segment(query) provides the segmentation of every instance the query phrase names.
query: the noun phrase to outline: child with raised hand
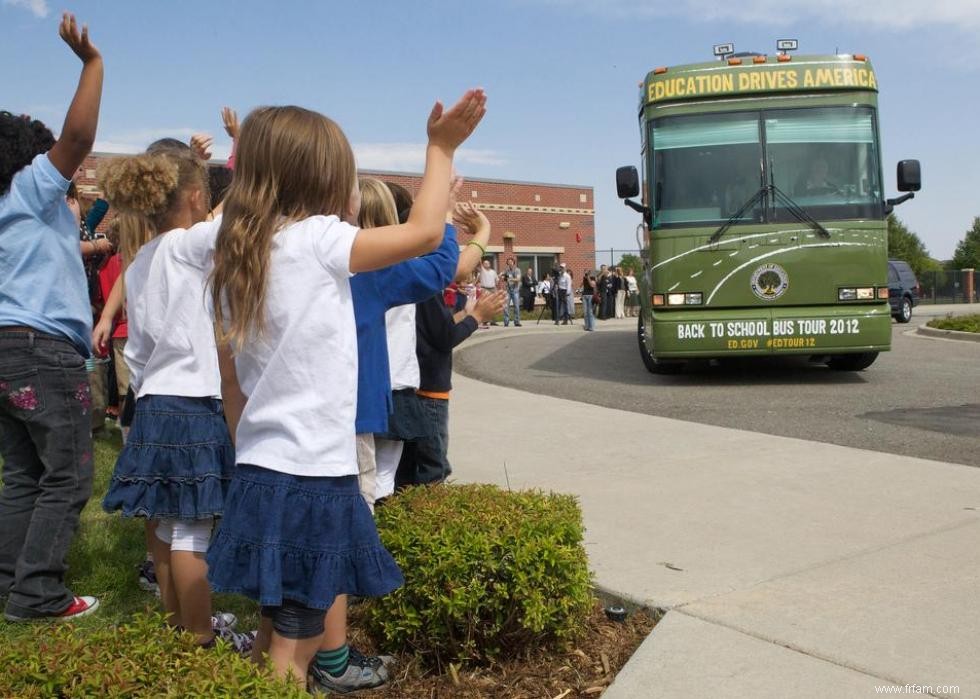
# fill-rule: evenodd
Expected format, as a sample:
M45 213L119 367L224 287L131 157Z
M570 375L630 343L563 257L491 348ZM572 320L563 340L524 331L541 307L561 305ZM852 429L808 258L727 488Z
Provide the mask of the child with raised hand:
M253 658L266 650L277 674L304 685L314 655L321 645L330 652L328 668L315 679L319 687L344 693L383 684L389 675L381 660L350 651L346 638L346 595L375 596L389 593L403 583L399 569L380 542L371 513L359 491L355 435L357 381L357 337L349 279L352 273L378 269L434 250L443 240L453 154L481 120L486 108L483 90L471 90L448 112L438 102L429 116L425 174L414 208L405 224L359 230L341 220L358 194L353 152L338 125L320 114L296 107L270 107L254 110L241 125L234 180L228 194L214 253L212 292L227 416L236 438L237 466L226 503L224 518L208 556L214 589L245 594L262 604L262 620Z
M357 329L358 353L358 385L356 422L359 480L362 494L373 511L376 491L375 433L387 433L392 406L392 388L385 318L389 310L407 304L409 308L444 288L455 275L459 252L455 227L447 223L443 240L435 252L378 270L355 275L350 281ZM394 198L386 185L378 179L360 178L360 210L356 217L359 227L367 229L398 224L398 218Z
M399 488L416 485L429 485L445 481L452 472L448 457L448 427L453 349L503 309L506 292L499 290L468 299L465 309L455 314L445 305L441 293L419 304L416 311L417 354L420 370L419 388L417 392L428 427L427 434L419 439L406 442L397 470L395 486ZM491 226L485 215L467 202L456 207L456 219L462 228L474 232L474 239L460 255L457 279L466 279L482 254L481 249L489 238Z
M136 399L135 412L129 436L119 456L103 505L107 511L121 510L124 517L143 517L157 524L149 540L162 601L171 625L191 632L201 646L213 646L216 631L241 652L250 652L252 636L231 631L223 614L212 619L205 557L215 520L224 510L224 496L234 465L234 453L220 403L220 379L211 316L205 302L205 273L174 263L170 248L195 224L202 222L211 208L205 163L188 151L168 149L158 153L112 159L102 166L99 179L107 198L119 215L120 236L123 241L146 240L124 271L129 334L124 353ZM218 223L203 223L200 227L216 229Z
M67 553L92 488L93 462L90 418L91 400L84 360L91 355L91 308L79 245L78 227L65 199L73 175L89 153L96 137L104 70L101 54L91 42L86 25L79 30L75 16L65 13L58 34L83 63L79 83L57 142L42 122L0 111L0 453L4 463L0 507L0 596L6 600L4 615L9 622L43 618L72 619L95 611L100 603L95 597L74 595L64 584Z

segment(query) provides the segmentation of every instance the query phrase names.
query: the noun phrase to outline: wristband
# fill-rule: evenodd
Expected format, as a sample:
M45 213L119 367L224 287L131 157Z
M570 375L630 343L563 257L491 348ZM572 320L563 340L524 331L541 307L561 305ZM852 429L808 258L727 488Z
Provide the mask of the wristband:
M487 255L487 251L485 247L478 242L474 240L472 240L467 243L467 245L473 245L478 247L481 251L483 255Z

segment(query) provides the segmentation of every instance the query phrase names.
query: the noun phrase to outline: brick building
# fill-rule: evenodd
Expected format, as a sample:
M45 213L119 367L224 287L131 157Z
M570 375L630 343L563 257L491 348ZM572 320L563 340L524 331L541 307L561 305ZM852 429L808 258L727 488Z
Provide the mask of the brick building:
M513 255L522 269L531 264L539 278L558 262L568 263L577 284L583 271L595 267L594 199L592 187L473 178L465 180L459 199L477 204L491 222L493 229L487 256L498 270L503 268L506 257ZM96 153L87 158L76 179L81 194L92 197L99 195L95 178L98 161L113 155ZM422 177L416 174L364 170L360 174L399 184L416 193Z

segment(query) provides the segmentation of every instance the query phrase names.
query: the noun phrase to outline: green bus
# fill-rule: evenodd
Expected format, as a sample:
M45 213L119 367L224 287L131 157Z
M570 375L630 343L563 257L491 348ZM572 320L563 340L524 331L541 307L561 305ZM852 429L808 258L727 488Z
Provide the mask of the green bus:
M730 44L714 48L718 61L654 69L640 85L641 176L633 165L617 169L617 192L626 204L644 216L638 234L644 262L640 283L639 347L645 366L654 373L676 373L689 361L738 356L806 355L835 369L853 371L869 367L891 344L891 316L888 299L886 217L894 206L914 196L922 184L917 160L900 161L897 169L898 189L906 195L886 200L880 157L876 77L870 62L862 54L794 56L795 40L780 40L777 55L735 54Z

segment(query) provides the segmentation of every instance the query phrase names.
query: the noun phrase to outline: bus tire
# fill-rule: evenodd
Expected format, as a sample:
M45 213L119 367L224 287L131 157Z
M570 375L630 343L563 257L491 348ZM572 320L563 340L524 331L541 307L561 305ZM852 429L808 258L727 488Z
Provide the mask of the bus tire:
M872 365L878 357L879 352L862 353L838 355L830 357L827 361L827 365L830 369L840 371L860 371Z
M661 375L677 374L682 372L685 366L685 362L666 362L656 359L648 350L645 340L645 329L641 312L638 322L638 341L641 358L646 369L651 373Z

